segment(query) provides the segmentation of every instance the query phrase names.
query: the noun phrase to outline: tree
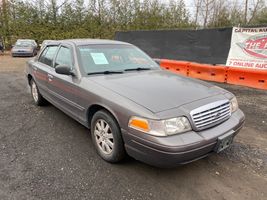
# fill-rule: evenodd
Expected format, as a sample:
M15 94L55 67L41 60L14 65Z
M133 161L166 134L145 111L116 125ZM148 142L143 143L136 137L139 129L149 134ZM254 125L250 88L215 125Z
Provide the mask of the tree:
M260 25L262 24L266 26L267 24L267 9L266 7L260 11L260 14L259 12L252 21L254 23Z
M202 4L201 6L202 2L202 0L194 0L194 4L196 8L195 15L195 19L194 23L197 28L198 23L199 15L199 14Z
M212 15L211 12L214 11L215 0L202 0L202 4L200 5L202 5L201 9L201 13L203 17L203 27L206 28L209 22L209 16Z
M244 1L240 6L240 0L195 0L195 13L191 13L187 8L184 0L169 0L168 2L159 0L89 0L89 5L83 0L29 0L2 0L2 4L0 4L0 33L4 38L6 44L11 45L17 38L31 38L41 42L45 39L84 38L114 38L115 31L140 30L171 29L192 28L201 26L206 27L216 27L235 26L244 24ZM246 24L252 25L266 23L267 13L266 6L263 0L248 0L247 19Z
M265 7L265 1L263 0L255 0L250 6L249 8L250 12L250 14L249 19L245 18L246 19L246 23L249 24L253 24L254 19L258 16Z
M3 26L2 30L2 34L4 39L4 43L8 44L9 46L10 44L10 30L9 25L8 4L10 4L6 1L8 0L2 0L1 11L1 19L2 17L1 24L2 28Z

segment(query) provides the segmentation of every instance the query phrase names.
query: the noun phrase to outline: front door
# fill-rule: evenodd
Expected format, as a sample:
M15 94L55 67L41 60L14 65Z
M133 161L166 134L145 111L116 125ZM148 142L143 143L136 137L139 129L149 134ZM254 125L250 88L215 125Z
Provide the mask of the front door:
M78 86L77 84L79 80L75 76L69 75L64 75L56 73L55 68L51 68L48 72L48 88L52 98L55 104L66 112L74 117L79 120L81 120L82 115L80 114L84 112L84 108L82 107L77 103L80 91ZM60 46L60 47L56 56L54 60L54 67L61 65L67 66L73 69L74 65L73 52L72 47L63 45L65 46Z

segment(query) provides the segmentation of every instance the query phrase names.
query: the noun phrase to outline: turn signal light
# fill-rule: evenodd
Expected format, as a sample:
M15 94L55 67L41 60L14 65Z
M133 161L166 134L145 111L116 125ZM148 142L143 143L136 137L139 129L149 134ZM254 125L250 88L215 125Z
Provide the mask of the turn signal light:
M132 117L129 121L129 127L145 132L149 132L150 130L149 124L147 120L136 117Z

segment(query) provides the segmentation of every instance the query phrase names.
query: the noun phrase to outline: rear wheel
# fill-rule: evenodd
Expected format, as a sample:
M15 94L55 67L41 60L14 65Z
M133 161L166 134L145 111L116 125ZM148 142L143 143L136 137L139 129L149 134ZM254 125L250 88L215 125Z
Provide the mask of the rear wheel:
M30 81L31 93L31 94L35 104L39 106L45 105L46 104L46 100L44 99L40 93L38 88L34 80L33 79Z
M92 140L96 149L98 154L106 161L113 163L115 163L121 161L125 156L125 152L124 145L121 134L120 128L117 122L111 114L103 110L96 112L94 116L93 117L91 124L91 132Z

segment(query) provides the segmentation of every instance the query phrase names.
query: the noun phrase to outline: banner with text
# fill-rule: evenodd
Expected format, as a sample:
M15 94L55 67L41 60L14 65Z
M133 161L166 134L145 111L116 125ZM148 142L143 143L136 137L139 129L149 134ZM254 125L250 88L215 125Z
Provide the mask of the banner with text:
M233 27L232 32L231 48L230 49L226 65L228 66L237 67L249 68L256 69L267 69L267 27L261 28L249 28Z

